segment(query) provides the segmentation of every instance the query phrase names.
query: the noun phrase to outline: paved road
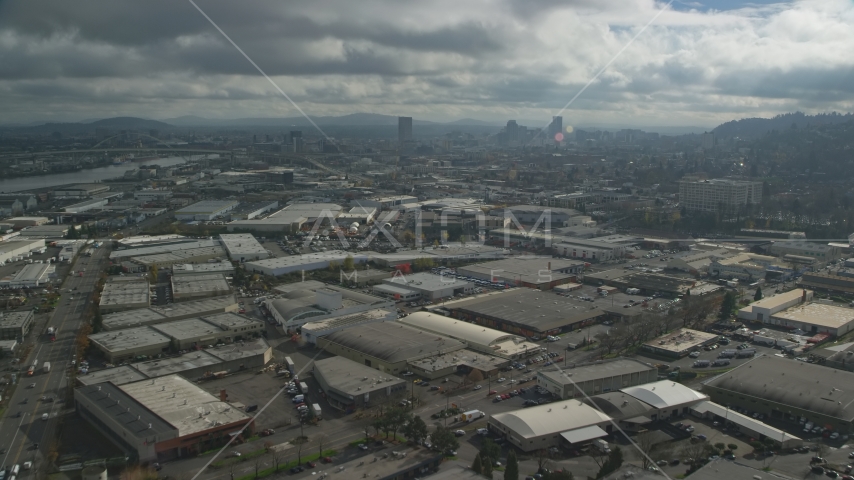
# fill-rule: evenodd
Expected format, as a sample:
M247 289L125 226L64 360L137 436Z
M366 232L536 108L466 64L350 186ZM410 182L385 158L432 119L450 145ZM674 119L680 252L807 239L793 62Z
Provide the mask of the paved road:
M23 365L23 377L19 376L18 386L10 398L9 407L0 423L0 445L7 451L2 457L2 465L10 466L32 460L38 466L47 452L55 435L56 418L64 408L74 408L64 403L68 377L68 369L73 358L74 340L83 320L83 315L91 301L91 296L108 256L108 248L103 247L94 251L92 257L79 257L71 270L75 272L85 268L84 277L68 276L61 288L62 294L59 304L45 324L37 321L26 340L35 346ZM44 333L48 326L59 327L57 340L51 343ZM32 377L26 377L26 367L38 360L38 368ZM50 373L42 373L43 362L51 362ZM41 397L52 397L54 402L41 401ZM39 443L39 449L34 448L34 443ZM45 414L49 415L47 420L42 419Z

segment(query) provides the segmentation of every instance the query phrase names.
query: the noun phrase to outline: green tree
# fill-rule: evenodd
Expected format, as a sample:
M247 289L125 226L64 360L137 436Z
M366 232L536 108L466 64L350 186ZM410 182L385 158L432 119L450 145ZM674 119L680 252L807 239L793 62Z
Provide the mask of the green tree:
M490 439L486 438L483 442L480 450L481 458L491 464L498 460L500 456L500 446Z
M488 478L492 479L493 477L493 469L494 469L492 461L486 458L483 462L483 470L482 475Z
M475 473L479 475L483 473L483 467L480 454L478 453L474 459L471 468Z
M355 263L354 259L352 255L348 255L343 261L343 270L348 272L351 271L355 270Z
M384 415L385 421L389 429L393 435L396 435L397 431L407 423L411 418L411 417L407 410L402 408L395 407L387 410Z
M621 450L619 447L615 447L608 455L608 457L601 466L599 471L596 476L597 480L604 477L620 468L623 462L623 455Z
M761 287L757 287L757 289L754 296L754 301L757 301L762 299L763 297Z
M515 450L511 448L508 454L506 467L504 474L504 480L519 480L519 467L517 458L515 452Z
M724 320L728 318L736 306L736 298L734 293L730 291L727 291L723 299L720 310L719 315L720 319Z
M451 430L443 426L438 426L431 436L432 443L437 450L444 453L451 450L457 450L459 447L459 442L456 437L451 431Z
M428 429L426 424L422 418L416 415L417 416L412 416L408 423L403 427L401 431L404 436L414 443L418 444L426 438L428 434Z

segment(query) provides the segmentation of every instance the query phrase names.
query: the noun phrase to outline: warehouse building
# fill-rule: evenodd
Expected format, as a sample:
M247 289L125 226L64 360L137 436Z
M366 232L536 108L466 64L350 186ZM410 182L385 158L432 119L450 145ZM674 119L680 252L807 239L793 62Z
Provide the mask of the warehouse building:
M633 272L620 269L613 269L585 275L584 279L585 283L590 283L611 286L623 291L629 288L635 288L640 289L642 293L650 295L655 293L672 298L685 294L690 290L691 294L709 293L720 288L714 285L687 278L656 273L638 272Z
M396 311L394 301L352 290L315 281L309 281L279 286L275 289L281 293L280 298L266 300L265 305L275 319L288 331L292 331L306 323L377 309Z
M375 285L381 283L383 279L390 278L394 273L394 272L383 270L371 269L363 270L359 269L341 275L342 282L351 285L362 287L370 285Z
M411 302L423 299L421 293L417 291L408 289L398 286L386 284L374 285L371 290L375 295L391 299L396 302Z
M722 405L709 401L703 401L691 407L691 413L695 416L714 422L719 422L729 425L731 430L735 427L736 431L753 438L763 441L770 439L783 448L791 448L803 445L803 440L797 437L750 416L742 414Z
M141 257L151 255L173 253L185 250L190 250L202 248L221 247L218 241L207 239L189 239L181 237L176 238L164 236L160 236L159 240L152 237L147 241L125 242L118 242L119 248L113 250L110 254L111 260L118 261L134 257Z
M574 365L563 370L541 371L537 372L537 383L558 398L563 399L595 395L619 390L628 387L658 381L658 372L657 368L649 364L633 359L620 358L614 360L585 364Z
M242 338L250 338L260 335L264 328L264 324L235 313L224 313L198 318L192 318L157 324L149 327L169 337L172 341L172 348L178 350L186 350L212 346L221 342L230 343Z
M23 266L19 272L0 279L0 288L24 288L37 287L49 283L55 272L55 266L51 263L36 263Z
M518 288L445 303L443 307L450 312L452 317L475 323L484 326L516 334L528 338L543 338L548 335L554 335L575 330L598 322L606 318L606 312L590 303L535 290Z
M168 268L178 264L210 262L212 261L219 262L225 255L225 250L219 246L197 248L180 250L173 252L131 257L131 261L149 269L153 267L164 268Z
M262 260L246 262L244 267L250 272L273 276L279 276L295 272L310 271L329 268L333 262L339 265L349 256L353 258L355 264L362 264L368 262L368 256L363 253L354 253L338 250L333 251L274 258L270 258Z
M231 262L223 260L223 261L211 263L210 262L198 264L193 264L189 263L185 264L176 264L172 265L172 274L176 276L191 275L201 275L212 274L233 275L234 271L234 266Z
M311 344L316 344L318 338L353 326L371 323L387 321L391 322L395 320L397 316L394 310L376 309L361 312L331 317L322 320L307 322L298 329L305 341Z
M209 221L221 216L235 209L240 203L235 200L205 200L175 211L175 219L183 221Z
M7 340L13 340L22 341L25 336L31 331L34 323L34 314L32 310L27 310L23 311L19 310L8 312L0 312L0 339Z
M4 223L9 223L13 225L15 229L37 226L45 224L50 223L51 219L44 217L21 216L15 217L4 219Z
M325 394L325 398L332 407L349 413L356 409L369 407L373 405L380 405L398 396L402 398L406 396L409 382L393 376L379 374L375 369L340 356L315 361L313 368L314 377Z
M108 279L104 286L103 290L100 297L99 308L102 314L134 309L145 308L150 305L150 286L148 280L143 277L131 277L115 276Z
M141 357L152 357L170 351L171 339L148 326L144 326L114 331L102 332L89 335L90 344L101 352L109 363L119 363Z
M56 198L84 198L93 196L100 193L104 193L110 191L110 185L96 183L94 184L78 184L67 187L60 188L53 191L53 196Z
M305 224L323 226L329 226L341 212L343 208L339 205L330 203L294 203L262 219L240 220L234 221L228 224L228 231L259 232L276 232L288 234L296 233L302 229ZM345 227L349 225L339 225Z
M722 249L702 250L697 250L675 254L669 257L666 266L669 269L676 270L688 273L697 273L709 271L709 268L715 261L729 258L733 254L727 249Z
M691 408L700 402L708 400L708 396L679 383L669 380L662 380L657 382L638 385L621 389L622 392L650 406L650 410L647 416L653 421L670 419L689 414Z
M206 392L201 388L176 375L116 386L108 382L76 389L74 395L76 409L79 414L136 462L162 461L194 456L226 444L238 432L246 426L245 437L252 436L251 416Z
M776 277L782 280L786 280L790 278L793 271L774 257L749 253L744 253L726 258L717 258L711 262L708 271L710 275L730 279L736 279L750 283L766 279L769 272L775 272Z
M91 199L80 202L64 207L64 212L69 213L82 213L91 210L100 208L106 206L109 200L101 198L94 198L96 199Z
M222 274L209 274L188 276L184 275L178 276L173 275L171 279L173 300L177 302L202 298L222 296L230 293L231 289L228 283Z
M671 358L681 358L689 355L692 351L699 350L703 347L718 342L719 336L715 334L686 328L680 328L652 340L646 343L641 346L641 351L649 352L654 355Z
M418 202L418 198L407 195L396 195L398 196L374 197L366 199L362 199L358 200L359 205L363 207L373 207L382 210L391 210L406 204L413 204Z
M850 295L854 293L854 276L849 275L847 271L844 270L831 273L805 272L798 281L798 285L807 288L827 292L838 292Z
M141 326L151 325L189 318L202 317L230 312L237 312L239 308L236 298L232 295L220 296L170 304L163 306L152 306L147 308L125 311L104 315L102 319L103 329L108 331Z
M779 256L786 260L790 258L795 260L799 257L805 257L814 259L819 262L825 264L839 259L841 255L841 249L837 246L826 244L803 241L775 241L768 249L769 253Z
M355 206L351 208L348 212L340 214L336 220L343 227L347 227L355 221L361 225L366 225L372 223L377 213L376 207Z
M231 220L251 220L265 213L270 212L278 208L279 204L278 201L263 201L261 202L245 203L230 212L229 216Z
M476 264L458 268L457 273L464 276L486 281L504 283L510 285L546 290L558 285L574 282L577 274L583 272L584 266L583 262L569 260L534 258L517 257Z
M799 330L813 334L827 334L834 337L839 337L851 331L854 324L854 309L825 303L813 303L796 305L773 315L763 323L775 325L791 330Z
M388 374L397 375L410 369L408 363L423 359L438 357L445 354L462 350L466 347L462 342L412 328L396 322L381 322L354 326L317 339L317 345L330 353L341 356ZM430 372L432 378L448 375L456 371L457 364L443 364L443 368Z
M424 312L415 312L401 319L399 323L421 330L445 336L465 343L468 349L508 359L520 359L538 352L540 348L537 344L528 341L522 337L437 314Z
M740 309L738 313L738 318L742 320L753 321L765 323L774 315L793 306L810 302L813 298L813 291L796 289L790 291L766 297Z
M510 443L524 452L529 452L562 446L578 447L595 439L607 436L611 430L610 417L578 400L568 400L492 415L488 420L488 427L491 433L502 436Z
M45 241L42 239L28 239L24 240L15 240L0 242L0 264L9 263L31 256L32 252L45 249Z
M168 356L91 372L76 377L77 382L82 385L92 385L108 381L117 385L170 375L180 375L191 381L261 368L272 360L272 347L262 338L243 340L233 344L216 346L202 350L195 350L182 355Z
M270 257L269 253L255 238L252 234L221 234L219 238L228 255L231 260L240 262L265 259Z
M392 286L417 293L420 298L432 301L439 301L443 299L472 293L475 287L471 282L460 280L450 276L444 276L427 273L416 273L407 275L396 275L383 280L383 284Z
M815 424L843 434L854 434L854 373L830 369L823 366L772 356L760 356L729 371L704 382L702 389L716 404L741 407L750 411L767 415L773 420L786 422L798 429L801 417Z

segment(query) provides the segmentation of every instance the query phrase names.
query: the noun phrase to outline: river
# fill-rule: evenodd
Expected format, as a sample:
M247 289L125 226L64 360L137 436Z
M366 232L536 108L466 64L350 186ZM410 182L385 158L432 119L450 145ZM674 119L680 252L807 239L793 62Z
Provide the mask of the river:
M3 178L0 173L0 193L5 193L23 191L47 187L83 183L94 183L123 176L125 171L137 168L141 165L147 165L156 164L162 166L172 166L185 163L186 159L182 157L169 157L128 163L120 165L112 165L90 169L86 169L74 172L60 173L36 176L9 178Z

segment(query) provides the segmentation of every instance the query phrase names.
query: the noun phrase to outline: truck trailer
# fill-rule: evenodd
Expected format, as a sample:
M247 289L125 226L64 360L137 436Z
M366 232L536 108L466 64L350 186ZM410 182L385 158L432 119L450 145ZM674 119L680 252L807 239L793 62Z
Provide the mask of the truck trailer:
M312 410L314 415L317 420L321 420L322 418L322 414L320 405L316 403L312 404Z
M465 421L469 423L480 418L484 417L484 412L477 410L473 410L462 413L459 421Z
M51 368L51 366L50 362L44 362L43 368L43 372L45 373L49 373Z

